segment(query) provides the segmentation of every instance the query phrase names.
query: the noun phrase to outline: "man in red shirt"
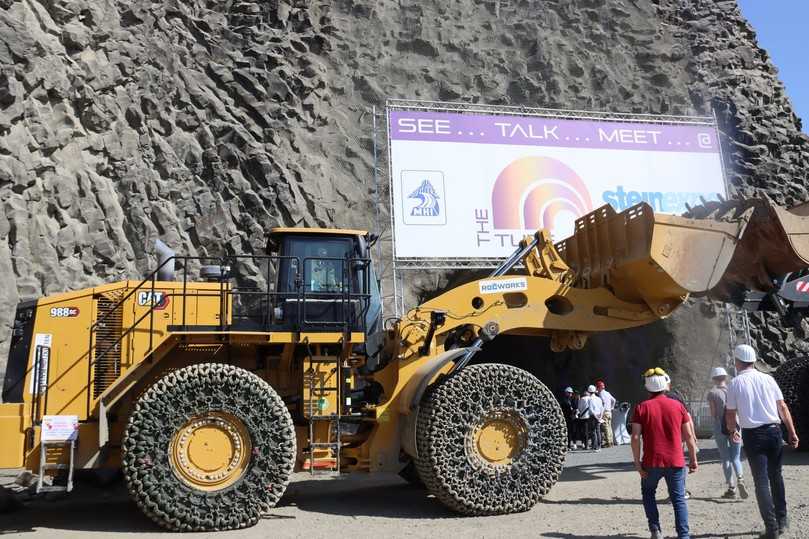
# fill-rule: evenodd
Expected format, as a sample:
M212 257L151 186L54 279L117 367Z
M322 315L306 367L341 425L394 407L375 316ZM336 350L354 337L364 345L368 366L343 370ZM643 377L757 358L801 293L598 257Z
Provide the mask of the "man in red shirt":
M682 445L683 441L687 444L689 453L689 474L698 469L696 445L690 426L690 416L682 403L666 397L665 392L671 381L669 376L659 367L644 372L644 385L650 395L649 399L638 404L633 413L631 442L635 467L641 477L641 488L644 506L652 539L663 539L656 500L656 490L660 480L665 479L675 515L675 525L679 539L689 539L688 509L685 494L685 458ZM641 460L641 440L644 454Z

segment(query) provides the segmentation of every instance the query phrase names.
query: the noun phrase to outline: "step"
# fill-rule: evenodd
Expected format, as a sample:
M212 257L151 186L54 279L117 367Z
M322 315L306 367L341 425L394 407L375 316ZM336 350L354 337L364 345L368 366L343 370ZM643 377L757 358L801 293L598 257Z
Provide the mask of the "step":
M48 486L44 485L36 490L38 493L59 492L69 492L67 486Z
M338 467L337 459L333 458L324 458L320 459L314 459L314 462L310 459L306 459L303 464L302 469L311 473L336 472Z

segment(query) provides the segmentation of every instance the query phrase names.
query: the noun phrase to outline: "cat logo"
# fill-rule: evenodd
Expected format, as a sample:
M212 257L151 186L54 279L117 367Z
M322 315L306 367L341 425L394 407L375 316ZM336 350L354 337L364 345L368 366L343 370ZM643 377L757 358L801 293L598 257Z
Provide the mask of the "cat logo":
M159 291L143 291L138 293L138 297L137 298L139 306L153 306L153 310L163 310L169 305L169 297L165 292Z

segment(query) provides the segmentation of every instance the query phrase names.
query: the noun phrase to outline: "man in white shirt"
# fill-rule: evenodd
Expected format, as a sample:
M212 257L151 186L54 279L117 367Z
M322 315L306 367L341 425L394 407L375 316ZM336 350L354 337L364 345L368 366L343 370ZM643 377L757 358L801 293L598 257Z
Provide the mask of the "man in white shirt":
M782 470L783 440L781 430L781 422L785 423L791 447L797 448L799 442L790 413L779 387L772 377L755 369L756 353L750 345L738 345L734 351L737 375L728 387L725 418L727 430L734 433L734 441L738 441L737 420L742 429L741 436L753 477L758 506L767 531L759 537L767 539L773 539L786 532L789 526Z
M585 445L589 439L592 449L597 452L601 449L601 441L600 424L603 420L604 407L600 398L595 394L596 390L595 386L591 385L587 389L587 394L580 399L579 408L579 417L587 420L586 423L586 438Z
M605 382L599 379L596 383L597 394L600 398L604 406L603 421L601 424L602 439L604 447L609 447L613 445L612 414L616 404L616 399L606 389Z

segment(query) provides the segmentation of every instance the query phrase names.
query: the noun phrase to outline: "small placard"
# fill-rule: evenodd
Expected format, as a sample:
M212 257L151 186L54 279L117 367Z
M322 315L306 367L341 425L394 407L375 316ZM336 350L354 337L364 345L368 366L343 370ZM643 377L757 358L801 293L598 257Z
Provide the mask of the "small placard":
M41 437L41 441L66 441L75 440L78 434L78 427L79 425L78 416L74 415L45 415L42 420Z

